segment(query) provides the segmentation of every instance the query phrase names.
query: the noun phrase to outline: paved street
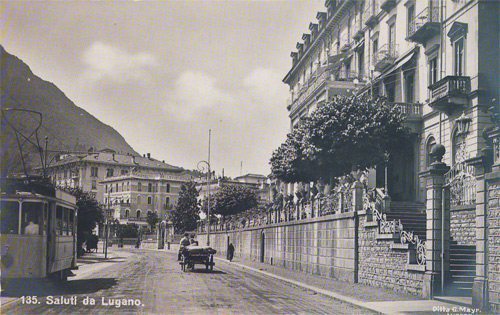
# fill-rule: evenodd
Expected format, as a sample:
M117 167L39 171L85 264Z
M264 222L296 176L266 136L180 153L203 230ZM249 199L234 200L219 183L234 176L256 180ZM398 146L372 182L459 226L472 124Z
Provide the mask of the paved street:
M367 313L367 311L300 288L292 286L256 273L239 269L224 263L217 263L214 272L206 272L200 264L197 271L183 273L173 253L131 249L127 251L114 252L113 259L105 264L101 262L85 266L61 289L47 283L41 286L31 285L26 291L26 295L37 295L37 305L28 305L28 299L7 309L7 314L58 314L81 313L90 314L111 313L138 313L147 314L152 313L175 314L340 314ZM83 305L93 300L96 305ZM62 301L67 305L55 305Z

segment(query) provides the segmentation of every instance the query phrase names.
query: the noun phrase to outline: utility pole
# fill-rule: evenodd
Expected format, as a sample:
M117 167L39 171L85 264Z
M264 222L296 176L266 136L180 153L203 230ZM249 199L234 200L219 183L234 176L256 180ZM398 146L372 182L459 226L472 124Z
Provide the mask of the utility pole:
M107 206L105 226L105 250L104 255L105 253L105 259L107 259L108 245L109 224L109 220L110 206L110 191L108 190Z
M210 197L211 199L210 190L211 173L210 158L210 154L211 134L211 129L209 129L209 134L208 153L208 178L208 205L207 206L208 210L207 212L208 222L207 243L207 246L210 246Z

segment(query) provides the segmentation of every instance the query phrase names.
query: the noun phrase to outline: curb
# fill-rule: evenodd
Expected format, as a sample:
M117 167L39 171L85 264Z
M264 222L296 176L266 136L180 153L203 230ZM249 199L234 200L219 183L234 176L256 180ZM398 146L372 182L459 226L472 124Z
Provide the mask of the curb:
M265 275L272 278L286 282L305 289L313 291L322 295L327 296L336 300L348 303L379 314L384 314L376 309L371 307L364 302L360 300L347 296L331 291L323 289L317 287L276 275L272 273L261 270L238 263L234 262L227 262L227 260L218 257L214 257L214 259L227 264L235 265L243 269L247 269L251 271Z

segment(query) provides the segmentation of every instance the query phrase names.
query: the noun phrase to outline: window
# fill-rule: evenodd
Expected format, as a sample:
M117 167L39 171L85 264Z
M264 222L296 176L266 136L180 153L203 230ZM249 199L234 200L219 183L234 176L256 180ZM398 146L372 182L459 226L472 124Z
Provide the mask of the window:
M405 102L408 103L414 103L414 73L412 72L405 74Z
M429 60L428 69L429 73L428 81L429 79L429 85L431 85L437 82L437 73L438 75L437 68L437 57L436 57Z
M91 189L93 190L97 189L97 182L96 180L92 180L91 185Z
M152 192L152 184L150 183L148 183L148 192Z
M130 213L128 209L126 209L125 212L125 218L128 218Z
M152 203L152 197L150 196L148 196L147 202L150 206Z
M413 33L412 31L415 26L414 24L415 14L415 7L416 6L412 5L408 7L407 12L407 34L408 36L412 34Z
M116 192L120 191L119 190L119 186L117 182L115 185Z
M395 76L389 76L387 79L387 81L384 86L385 86L385 93L388 102L395 102Z
M430 166L432 162L430 152L431 154L432 149L436 144L436 139L433 138L435 137L430 137L428 141L427 139L427 144L425 147L426 155L426 166L428 167Z
M142 183L140 182L138 182L138 191L142 191Z
M465 72L465 66L464 68L465 63L464 48L464 38L461 38L454 42L454 74L457 76L463 76Z
M59 206L57 206L56 209L56 234L59 235L63 235L63 211L64 213L63 207Z
M91 177L98 177L98 167L91 167Z
M127 175L128 174L128 170L124 169L121 169L120 174L123 175Z
M21 223L21 228L22 234L34 235L38 235L42 234L43 220L43 214L44 204L39 202L22 202Z
M0 202L1 230L1 234L18 234L19 214L19 203L16 201L2 201Z
M395 32L396 32L394 23L393 23L389 25L389 54L393 55L394 53L396 40L395 39Z
M362 78L363 78L365 74L364 63L364 51L362 48L361 50L358 54L358 67L359 77Z
M68 178L68 171L66 170L64 170L64 178Z
M167 183L166 188L166 192L169 193L170 193L170 185L171 184Z
M114 173L114 169L112 168L108 168L106 173L106 177L112 177Z
M170 197L166 197L165 202L165 208L168 208L170 204Z
M376 56L376 55L378 51L378 38L373 40L373 44L372 51L374 56Z
M137 210L136 213L136 218L139 219L141 215L141 211L139 210Z

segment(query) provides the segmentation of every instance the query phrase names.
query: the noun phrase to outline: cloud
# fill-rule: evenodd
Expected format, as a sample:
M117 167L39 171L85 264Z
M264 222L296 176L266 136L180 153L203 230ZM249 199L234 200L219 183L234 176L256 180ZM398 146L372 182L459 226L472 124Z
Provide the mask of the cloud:
M232 96L216 86L216 79L213 77L203 72L193 71L189 71L182 72L175 82L173 90L168 92L166 103L164 109L180 119L189 120L208 111L217 111L213 114L220 115L219 109L235 102Z
M92 44L89 48L84 51L82 58L86 68L83 74L83 78L92 82L99 82L105 80L120 84L132 82L141 83L148 83L152 77L150 72L157 64L155 56L146 52L141 52L134 54L108 44L97 41Z

